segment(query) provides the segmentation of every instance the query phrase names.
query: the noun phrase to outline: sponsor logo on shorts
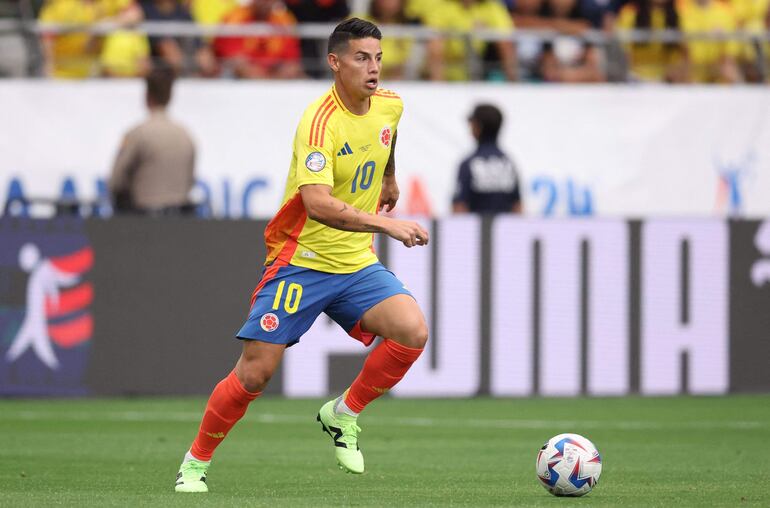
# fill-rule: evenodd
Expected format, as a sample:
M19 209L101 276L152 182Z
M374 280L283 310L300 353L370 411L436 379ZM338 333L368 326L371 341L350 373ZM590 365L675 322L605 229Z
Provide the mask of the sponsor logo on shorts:
M384 148L388 148L390 146L392 137L392 132L390 126L386 125L382 129L379 136L379 140L381 144Z
M273 313L268 313L263 315L260 321L260 324L263 330L267 332L271 332L277 329L279 325L279 320L278 316Z
M325 156L321 152L316 151L309 154L306 159L305 164L308 170L315 172L319 172L324 169L326 162Z

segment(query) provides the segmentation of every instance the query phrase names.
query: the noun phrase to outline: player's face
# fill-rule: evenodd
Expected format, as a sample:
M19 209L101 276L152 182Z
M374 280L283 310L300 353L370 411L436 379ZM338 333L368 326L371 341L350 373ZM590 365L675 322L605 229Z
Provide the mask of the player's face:
M348 91L368 97L378 89L382 54L380 40L373 38L351 40L346 51L338 55L337 64L340 79Z

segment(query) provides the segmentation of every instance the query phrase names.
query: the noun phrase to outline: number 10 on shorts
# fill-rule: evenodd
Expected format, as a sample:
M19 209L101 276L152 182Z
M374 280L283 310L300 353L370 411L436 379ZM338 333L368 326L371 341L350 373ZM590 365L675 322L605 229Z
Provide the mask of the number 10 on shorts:
M284 303L284 309L286 313L291 314L295 313L298 309L302 295L303 288L300 284L294 283L289 283ZM279 309L286 283L286 281L281 281L278 286L272 309L277 310Z

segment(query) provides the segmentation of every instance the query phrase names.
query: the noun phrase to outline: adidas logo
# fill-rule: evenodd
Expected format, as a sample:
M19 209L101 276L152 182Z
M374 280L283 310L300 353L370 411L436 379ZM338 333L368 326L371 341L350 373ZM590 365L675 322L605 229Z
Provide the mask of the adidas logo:
M352 154L353 152L348 143L346 141L344 145L344 146L337 154L338 158L339 157Z

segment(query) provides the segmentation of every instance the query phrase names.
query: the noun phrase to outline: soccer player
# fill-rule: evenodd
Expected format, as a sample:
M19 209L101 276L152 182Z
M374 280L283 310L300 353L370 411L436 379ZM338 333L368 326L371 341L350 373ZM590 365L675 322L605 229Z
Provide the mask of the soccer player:
M250 314L237 335L244 347L233 371L217 385L211 394L197 435L180 468L174 490L181 492L207 492L206 477L212 454L236 422L245 414L248 404L262 393L287 347L296 343L323 311L337 322L349 335L369 346L377 335L384 338L369 354L359 375L342 395L321 406L317 419L331 438L339 467L350 473L364 473L364 460L358 445L357 415L373 400L390 390L406 373L423 351L428 335L425 319L417 303L401 282L380 264L372 248L374 232L384 233L410 247L428 245L428 232L417 223L378 215L378 210L393 210L400 195L395 177L394 150L403 103L397 94L378 87L381 64L380 31L374 24L355 18L340 23L329 37L327 61L334 74L334 85L306 109L295 135L293 155L282 206L266 228L265 239L268 253L263 274L252 296Z

